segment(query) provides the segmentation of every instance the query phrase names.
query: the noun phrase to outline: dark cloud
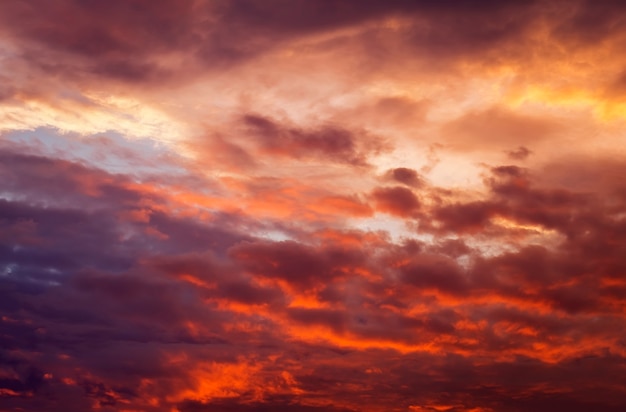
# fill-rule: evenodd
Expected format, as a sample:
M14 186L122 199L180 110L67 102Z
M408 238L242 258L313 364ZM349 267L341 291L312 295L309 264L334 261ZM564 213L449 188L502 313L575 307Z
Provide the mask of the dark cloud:
M229 412L233 411L254 412L268 412L272 411L281 412L353 412L354 410L329 405L323 406L308 405L295 402L290 402L287 400L277 399L277 401L242 403L232 399L226 399L224 400L207 403L197 402L186 402L178 406L180 412Z
M240 62L273 48L287 38L355 23L407 7L405 1L389 6L346 2L329 13L329 7L299 2L295 3L282 1L264 2L243 0L234 2L200 2L182 5L169 0L149 2L134 0L129 2L115 1L105 5L90 1L65 0L53 3L39 0L33 3L5 2L1 7L4 32L23 47L22 59L44 71L65 77L89 75L120 80L128 83L161 81L165 78L171 78L171 68L155 62L160 54L178 53L183 55L187 67L173 67L178 71L193 71L193 66L216 68Z
M600 3L587 0L581 0L573 3L570 10L569 17L560 21L553 29L553 35L567 42L572 42L579 46L589 46L600 43L607 40L613 32L624 30L625 24L621 16L625 9L624 4L616 0L610 0Z
M527 158L532 152L527 148L523 146L521 146L514 150L512 150L507 152L508 157L515 160L523 160Z
M13 372L13 376L0 378L0 394L3 390L18 396L23 396L25 397L32 396L40 390L46 384L43 371L32 365L28 360L10 355L10 351L5 354L4 351L0 355L0 365L7 367ZM14 348L5 347L8 349L18 349Z
M267 118L255 115L246 115L243 120L244 124L248 126L251 133L257 138L256 142L265 154L296 158L310 158L350 164L357 166L367 165L367 157L378 152L382 147L368 136L360 136L344 129L330 126L322 127L316 130L305 130L281 125Z
M357 267L366 260L362 251L330 247L319 250L292 241L274 242L246 242L235 245L229 250L230 254L236 261L240 262L245 270L260 277L281 279L300 287L311 287L319 283L324 283L348 274L350 269Z
M479 232L483 231L488 227L491 218L499 214L506 209L504 205L495 202L481 201L467 203L446 205L438 208L433 211L433 216L440 222L442 229L456 233L473 232Z
M346 313L341 310L313 309L292 309L288 310L288 316L297 323L301 323L307 325L319 325L328 326L337 332L343 332L346 321Z
M373 1L342 1L331 4L310 4L305 1L270 1L248 0L208 2L203 1L182 5L170 0L147 2L141 0L109 2L105 5L90 1L65 0L57 2L38 1L26 3L13 1L2 3L1 10L4 33L22 48L21 59L44 72L75 80L89 76L119 80L128 83L159 83L166 79L177 81L174 73L198 73L202 70L228 67L248 60L285 43L306 35L353 26L390 17L409 17L416 20L404 37L419 50L435 57L446 57L489 51L498 46L514 44L515 40L524 37L542 11L516 2L467 2L461 1L439 2L397 0L382 3ZM159 55L182 55L182 63L171 65L158 60ZM575 17L571 23L577 27L586 25ZM568 32L567 25L558 32ZM599 15L610 15L600 10Z
M387 177L390 179L406 185L412 187L418 188L424 185L424 182L422 178L415 170L408 168L401 167L399 168L392 169L387 172Z
M419 228L440 235L435 244L408 240L399 246L388 239L357 231L311 241L257 239L246 230L246 217L215 214L210 222L178 213L165 195L140 189L129 176L114 175L71 162L2 151L3 192L7 197L0 202L1 250L2 324L3 365L12 373L0 380L6 407L55 411L63 409L50 396L88 408L116 409L123 405L156 412L173 408L193 410L266 409L359 410L363 399L371 399L372 408L421 406L435 410L438 405L458 405L460 411L478 407L514 409L509 398L523 395L539 409L559 405L595 405L585 388L604 388L607 408L619 407L625 389L610 387L608 379L623 364L621 322L624 225L617 206L566 188L538 186L535 171L510 165L490 168L483 200L441 199L423 206L407 186L376 188L371 197L380 210L433 223ZM203 400L197 380L203 377L202 361L223 372L248 367L254 375L236 380L251 386L232 388L231 398L219 401L220 388ZM516 245L517 234L513 229L499 228L496 217L515 223L538 225L564 235L556 245ZM513 245L510 249L488 257L480 254L475 242L488 232ZM327 351L311 355L309 330L314 331ZM418 365L411 363L425 347L432 353ZM608 375L596 373L593 386L583 376L595 370L608 371ZM417 176L411 169L394 169L410 181ZM260 390L256 380L278 382ZM335 406L320 406L319 399L332 399ZM150 214L129 214L149 206ZM567 394L566 388L579 388L582 392ZM580 358L585 353L597 360L592 362ZM280 399L292 390L299 396ZM262 401L252 394L266 393ZM549 393L564 393L556 400Z
M413 216L420 208L420 203L418 198L410 189L399 186L395 186L393 187L380 187L373 190L372 197L376 204L377 209L386 213L402 217L406 217Z
M448 256L457 257L470 254L472 250L463 240L459 239L446 239L433 246L433 250L438 253Z
M422 290L435 289L442 292L458 294L463 293L467 290L469 285L463 274L461 269L453 261L437 256L420 255L401 269L404 282L409 285L414 286Z
M49 72L65 75L77 69L81 70L78 75L88 73L130 81L154 79L162 70L158 65L149 63L150 56L157 52L171 51L186 44L194 38L184 28L194 23L194 13L191 5L176 7L169 1L160 1L147 3L142 1L119 2L103 5L96 2L67 0L53 4L43 1L28 4L17 2L3 3L2 12L5 30L24 44L23 58ZM14 24L19 19L23 24ZM50 58L59 60L53 63Z

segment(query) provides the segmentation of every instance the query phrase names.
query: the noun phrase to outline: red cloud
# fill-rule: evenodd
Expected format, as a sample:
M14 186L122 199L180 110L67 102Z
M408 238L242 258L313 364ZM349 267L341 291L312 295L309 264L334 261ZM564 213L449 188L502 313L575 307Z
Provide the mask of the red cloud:
M413 216L420 209L420 203L416 195L409 189L404 187L403 187L398 186L394 187L380 187L375 189L372 193L372 197L376 204L376 208L381 211L400 217L406 217Z

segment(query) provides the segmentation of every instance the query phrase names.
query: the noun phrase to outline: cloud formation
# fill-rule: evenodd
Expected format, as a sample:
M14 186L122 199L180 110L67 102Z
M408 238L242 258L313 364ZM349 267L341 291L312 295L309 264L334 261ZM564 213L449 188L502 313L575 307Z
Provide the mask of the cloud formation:
M407 1L194 1L7 1L0 4L0 389L0 409L34 411L403 411L496 412L573 410L623 411L626 406L625 364L626 240L626 167L622 46L626 39L621 2Z

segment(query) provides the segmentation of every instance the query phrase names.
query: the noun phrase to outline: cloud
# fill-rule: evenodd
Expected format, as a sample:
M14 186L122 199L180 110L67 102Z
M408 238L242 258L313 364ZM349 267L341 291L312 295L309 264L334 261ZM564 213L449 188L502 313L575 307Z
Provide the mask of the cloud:
M261 153L272 156L280 156L296 158L310 158L350 164L356 166L367 166L367 156L375 154L382 149L379 144L367 136L360 137L346 130L330 126L323 127L316 130L301 130L282 126L269 119L255 115L246 115L243 120L244 124L249 128L251 133L256 137Z
M424 184L423 180L415 170L408 168L401 167L392 169L387 172L387 175L389 179L393 180L406 185L410 187L414 187L419 188Z
M439 208L433 212L433 216L441 223L443 229L457 233L479 231L484 231L489 224L491 219L499 214L504 209L503 205L493 202L478 201L469 203L445 205Z
M373 190L372 196L376 204L377 209L390 214L402 217L410 216L417 212L420 207L420 203L418 198L410 189L399 186L395 186L393 187L380 187Z
M527 158L532 152L527 148L523 146L521 146L516 149L511 151L507 152L508 157L515 160L523 160Z
M503 149L517 145L528 145L553 136L559 129L558 123L550 120L516 114L497 108L492 108L480 113L469 113L445 126L443 131L447 136L449 142L455 150L474 150L486 147L490 148L499 147Z
M8 332L4 347L43 351L47 358L13 365L31 365L40 377L48 373L54 377L42 380L31 398L10 397L7 404L28 407L50 389L68 398L105 408L126 405L157 411L167 407L194 410L241 407L253 410L268 408L358 410L363 396L373 396L389 384L396 389L371 404L436 407L438 402L427 393L448 393L460 410L505 406L512 393L506 377L517 376L539 405L550 405L535 378L553 379L555 390L576 386L581 356L622 359L612 331L619 322L614 316L622 292L611 283L619 269L616 249L577 249L587 241L572 236L555 250L538 246L524 247L491 257L483 256L457 239L423 251L408 244L401 248L380 237L369 253L328 238L321 244L253 239L248 234L213 232L205 224L174 216L166 208L132 224L151 224L168 237L162 240L140 230L126 247L81 252L82 261L69 254L63 264L64 250L80 250L89 244L118 243L117 239L102 240L129 222L114 219L99 223L105 216L117 216L117 207L134 208L143 202L145 194L130 190L86 191L75 183L64 190L86 205L93 226L87 231L98 240L85 241L71 223L77 218L63 219L43 206L17 206L2 213L4 225L33 220L36 226L15 228L26 248L2 257L5 273L1 285L16 292L4 305L3 329ZM554 191L534 188L528 171L515 166L493 167L493 177L485 180L493 191L485 193L503 204L533 204L539 215L554 207L589 207L589 201L572 194L553 196ZM57 176L53 181L66 182L77 165L43 159L22 163L21 186L10 186L14 194L40 187L40 174ZM450 226L454 216L440 211L463 210L495 204L488 198L482 203L456 203L431 212L455 234L462 235L464 226ZM202 387L199 382L217 370L237 372L242 386ZM93 179L92 187L127 185L126 179L83 168L80 173ZM28 372L3 383L6 393L27 393ZM515 221L533 219L525 212L502 206L497 213ZM59 238L58 230L64 230L64 249L51 249L48 240ZM272 398L273 391L297 391L297 398ZM555 402L566 404L592 401L564 395ZM490 375L504 377L480 392L476 382L490 382ZM407 382L429 388L416 393L401 388ZM350 373L366 358L369 372ZM312 356L308 345L322 344L325 350ZM321 396L333 398L335 407L314 401ZM473 260L467 268L454 259L469 255ZM620 389L608 391L611 399L619 406ZM426 355L419 368L407 359ZM478 354L495 358L486 364L476 361ZM259 383L277 378L275 390ZM358 391L340 389L349 381ZM194 368L200 358L212 364ZM326 355L324 351L345 351L343 355ZM480 224L470 234L489 230ZM430 213L431 206L423 206L419 213ZM239 359L241 353L250 353L250 360ZM280 374L288 369L293 381ZM365 240L366 232L352 235ZM221 401L223 394L238 394ZM166 199L152 198L165 206ZM36 258L45 251L50 258ZM432 383L434 372L441 378Z
M0 409L52 411L405 411L623 410L626 388L619 381L626 357L624 329L626 198L621 91L624 75L622 6L616 2L339 1L332 4L277 0L110 2L66 1L3 2L0 9L0 106L0 349Z
M360 251L330 247L319 251L313 248L290 241L282 242L266 242L244 243L236 245L230 249L230 253L236 260L241 262L246 270L257 276L281 279L301 287L312 287L315 283L328 281L343 274L342 267L351 267L356 266L365 258Z

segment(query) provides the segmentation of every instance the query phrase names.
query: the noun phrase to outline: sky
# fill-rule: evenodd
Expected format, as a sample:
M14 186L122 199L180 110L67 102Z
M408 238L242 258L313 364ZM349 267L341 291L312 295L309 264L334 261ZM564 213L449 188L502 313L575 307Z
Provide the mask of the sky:
M470 412L625 411L626 405L626 53L626 7L623 1L299 0L5 0L0 2L0 411L99 412Z

